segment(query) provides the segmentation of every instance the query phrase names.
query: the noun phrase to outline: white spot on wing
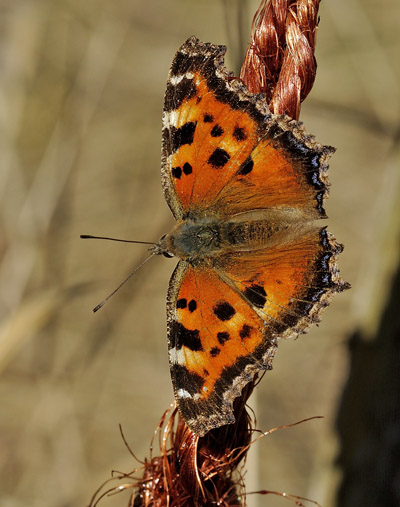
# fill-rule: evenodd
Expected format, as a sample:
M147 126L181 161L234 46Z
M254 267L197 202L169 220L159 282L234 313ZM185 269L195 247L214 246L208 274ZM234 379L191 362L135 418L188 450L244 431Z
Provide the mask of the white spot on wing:
M164 111L163 114L163 123L164 127L175 126L177 125L178 119L178 112L175 110L173 110L168 112Z
M192 398L192 395L186 390L182 388L181 388L177 390L177 396L180 398Z
M182 348L177 350L175 346L174 348L170 349L169 354L170 362L174 364L176 364L185 365L186 361L186 358Z
M175 86L180 83L183 79L192 79L194 76L194 74L190 72L187 72L187 73L176 76L171 76L169 80L170 83L174 86Z

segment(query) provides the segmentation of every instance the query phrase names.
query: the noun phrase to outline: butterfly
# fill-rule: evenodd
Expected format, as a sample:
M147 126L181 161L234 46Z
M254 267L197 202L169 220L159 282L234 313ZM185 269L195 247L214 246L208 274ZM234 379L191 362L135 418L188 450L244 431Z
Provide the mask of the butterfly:
M173 230L161 238L153 253L177 257L179 261L170 281L167 299L167 325L170 369L177 406L189 427L201 437L210 429L235 422L231 406L246 384L262 371L271 369L278 338L288 338L306 332L310 325L319 321L321 312L328 305L333 294L349 287L340 277L335 260L343 248L326 229L314 222L326 218L323 202L328 192L328 160L335 149L320 144L306 132L302 124L286 117L271 115L263 95L253 94L224 67L225 47L201 42L192 36L178 49L170 69L164 101L162 141L162 184L166 200L177 223Z

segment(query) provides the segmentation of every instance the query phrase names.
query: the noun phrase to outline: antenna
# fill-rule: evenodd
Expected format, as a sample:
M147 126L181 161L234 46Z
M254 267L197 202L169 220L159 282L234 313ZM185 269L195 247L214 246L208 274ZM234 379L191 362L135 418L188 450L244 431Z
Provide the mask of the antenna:
M156 254L157 253L153 252L140 264L122 281L117 288L112 291L103 301L96 306L93 310L94 313L98 311L125 283L132 277L134 273L140 269L148 260Z
M81 240L82 239L95 239L108 240L113 241L130 243L143 244L148 245L157 246L157 244L153 242L149 242L133 240L128 240L115 238L99 236L87 235L80 235Z
M157 243L151 242L140 241L132 240L127 240L123 239L100 236L87 235L85 234L80 236L81 239L97 239L114 241L121 242L140 244L151 245L153 248L148 249L153 252L127 276L105 299L94 308L93 307L93 312L97 312L101 308L102 308L107 301L129 280L134 274L137 271L152 257L155 255L160 254L160 251Z

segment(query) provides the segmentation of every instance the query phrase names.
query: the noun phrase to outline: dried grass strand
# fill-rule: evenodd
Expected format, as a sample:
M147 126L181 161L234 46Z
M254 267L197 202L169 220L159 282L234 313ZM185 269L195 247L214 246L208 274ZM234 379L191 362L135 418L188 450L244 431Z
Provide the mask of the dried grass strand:
M130 489L134 490L129 499L128 507L179 507L187 505L195 505L201 507L211 505L219 505L223 507L246 506L246 495L255 494L265 495L270 494L280 496L301 507L305 507L302 500L320 506L313 500L292 494L264 489L246 493L242 473L247 452L259 439L268 436L279 429L287 429L311 420L322 418L318 415L289 424L279 426L264 432L254 439L250 438L257 430L251 428L255 421L248 420L248 412L241 407L239 400L237 404L235 415L239 416L242 423L248 428L244 433L231 424L230 428L237 432L238 447L233 447L229 440L228 425L210 432L202 439L190 431L179 415L176 406L171 406L162 416L154 434L150 446L152 455L155 437L160 447L159 455L149 460L140 461L141 466L128 473L113 471L113 477L102 484L92 497L89 507L97 507L104 498ZM112 481L126 481L129 478L129 482L102 490ZM131 451L123 435L123 440L131 455L136 456Z

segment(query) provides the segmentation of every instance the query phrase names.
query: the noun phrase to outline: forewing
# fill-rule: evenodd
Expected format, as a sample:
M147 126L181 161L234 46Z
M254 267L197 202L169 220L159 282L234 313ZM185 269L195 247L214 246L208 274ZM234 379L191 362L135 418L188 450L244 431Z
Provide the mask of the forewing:
M202 437L210 429L234 422L232 411L232 401L240 394L242 389L253 377L256 372L265 369L270 369L276 346L275 340L266 329L264 321L248 304L235 289L227 285L214 270L207 267L194 267L182 260L178 265L171 279L168 297L168 331L171 374L177 404L182 415L191 429Z
M296 210L304 220L310 220L327 217L323 206L324 199L328 194L328 161L334 149L330 147L320 145L304 129L303 125L288 118L272 116L268 122L259 131L259 139L243 165L210 204L210 208L223 210L226 216L256 209L267 209Z
M323 199L327 192L327 162L333 149L319 144L303 129L302 125L287 118L274 116L269 113L264 96L250 93L241 82L225 69L223 61L226 47L203 43L192 37L185 42L178 51L171 66L165 97L163 120L162 179L165 197L176 219L198 214L205 210L226 216L250 210L275 207L284 208L297 208L308 218L324 217Z
M182 218L192 209L204 209L217 195L223 187L234 176L257 142L258 124L264 121L268 113L265 102L254 103L254 98L241 83L224 69L223 60L226 47L203 43L192 37L185 42L178 51L171 66L165 97L163 121L162 172L163 187L167 201L175 217Z

